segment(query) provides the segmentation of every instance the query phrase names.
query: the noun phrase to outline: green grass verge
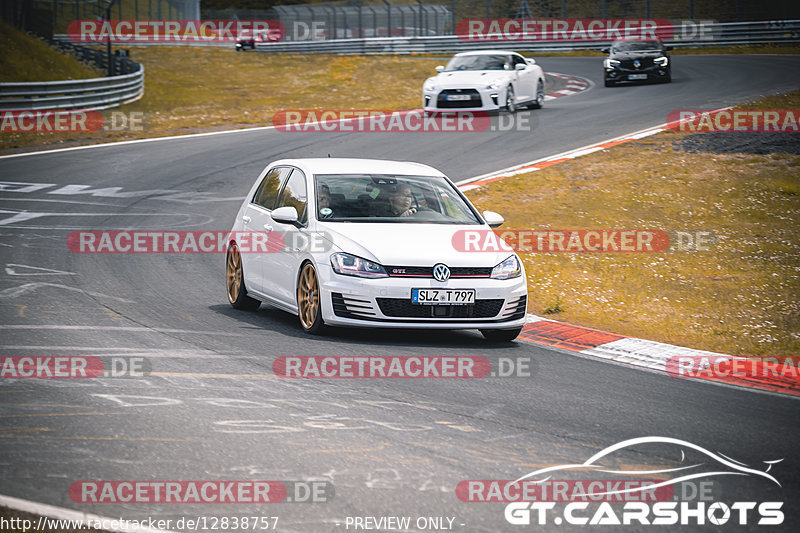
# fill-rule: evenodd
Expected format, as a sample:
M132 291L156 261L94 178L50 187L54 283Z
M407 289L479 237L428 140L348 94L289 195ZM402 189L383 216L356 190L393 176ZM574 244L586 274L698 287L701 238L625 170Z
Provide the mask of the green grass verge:
M505 179L467 193L478 208L495 210L507 217L505 227L515 229L630 229L705 230L714 232L719 242L710 252L637 253L537 253L521 254L529 277L529 311L555 319L621 334L737 355L780 356L800 354L800 156L775 153L770 155L687 153L675 143L688 134L670 131L594 153L531 173ZM754 109L800 109L800 90L786 95L769 97L741 108Z
M94 78L103 75L74 58L60 52L40 39L20 31L0 19L0 82L28 82Z

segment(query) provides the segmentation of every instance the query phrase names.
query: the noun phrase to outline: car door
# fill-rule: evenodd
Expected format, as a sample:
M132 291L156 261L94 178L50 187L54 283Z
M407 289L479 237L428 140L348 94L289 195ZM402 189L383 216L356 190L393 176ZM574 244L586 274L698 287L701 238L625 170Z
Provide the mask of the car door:
M301 260L305 251L308 240L307 222L308 192L305 174L299 168L294 168L288 178L284 182L275 208L290 206L295 208L298 214L299 227L291 224L285 224L272 220L273 229L283 236L284 246L282 252L270 254L265 258L265 283L270 293L285 304L294 307L296 303L296 282Z
M279 193L284 181L289 175L292 167L275 167L267 172L248 205L243 212L242 221L242 227L246 235L242 239L242 258L245 277L245 284L248 289L268 296L275 297L267 289L264 279L265 268L264 263L266 259L272 252L263 253L251 251L258 236L261 243L266 236L267 248L272 251L269 242L276 240L270 234L272 226L272 220L269 214L277 202Z
M516 54L512 54L512 68L515 69L517 82L515 88L517 100L518 103L529 101L535 98L536 84L537 80L535 70L525 60L522 56ZM518 63L525 66L525 70L516 70Z

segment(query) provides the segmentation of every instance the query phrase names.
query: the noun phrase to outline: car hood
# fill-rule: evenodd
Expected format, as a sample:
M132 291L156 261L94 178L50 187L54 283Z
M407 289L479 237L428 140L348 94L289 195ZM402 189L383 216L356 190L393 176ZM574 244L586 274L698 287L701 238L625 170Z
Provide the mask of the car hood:
M432 78L432 82L438 87L445 88L476 87L483 87L497 80L508 80L512 73L508 71L494 70L484 70L480 71L463 71L443 72Z
M617 60L652 59L659 57L663 57L667 55L661 52L656 51L654 52L620 52L610 55L609 58Z
M476 230L482 232L491 231L487 225L457 225L394 223L319 223L318 228L333 244L333 252L340 251L350 253L385 265L402 266L431 266L440 262L449 266L466 267L494 267L514 252L508 251L463 252L455 250L453 236L460 230Z

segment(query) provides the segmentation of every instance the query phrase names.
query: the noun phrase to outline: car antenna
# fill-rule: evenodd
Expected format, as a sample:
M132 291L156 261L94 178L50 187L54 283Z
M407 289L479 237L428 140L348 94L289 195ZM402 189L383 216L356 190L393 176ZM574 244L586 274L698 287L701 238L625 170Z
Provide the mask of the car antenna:
M329 152L328 154L328 158L331 158L331 154Z

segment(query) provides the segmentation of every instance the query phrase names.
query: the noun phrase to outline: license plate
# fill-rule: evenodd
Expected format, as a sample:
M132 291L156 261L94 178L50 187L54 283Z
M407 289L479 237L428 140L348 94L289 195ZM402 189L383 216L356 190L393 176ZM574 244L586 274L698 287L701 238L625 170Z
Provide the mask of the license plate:
M647 74L631 74L627 76L629 80L646 80L647 78Z
M412 289L411 299L413 304L446 305L471 305L475 303L475 289Z
M453 94L449 95L446 95L446 99L449 101L466 101L471 99L471 96L466 94Z

